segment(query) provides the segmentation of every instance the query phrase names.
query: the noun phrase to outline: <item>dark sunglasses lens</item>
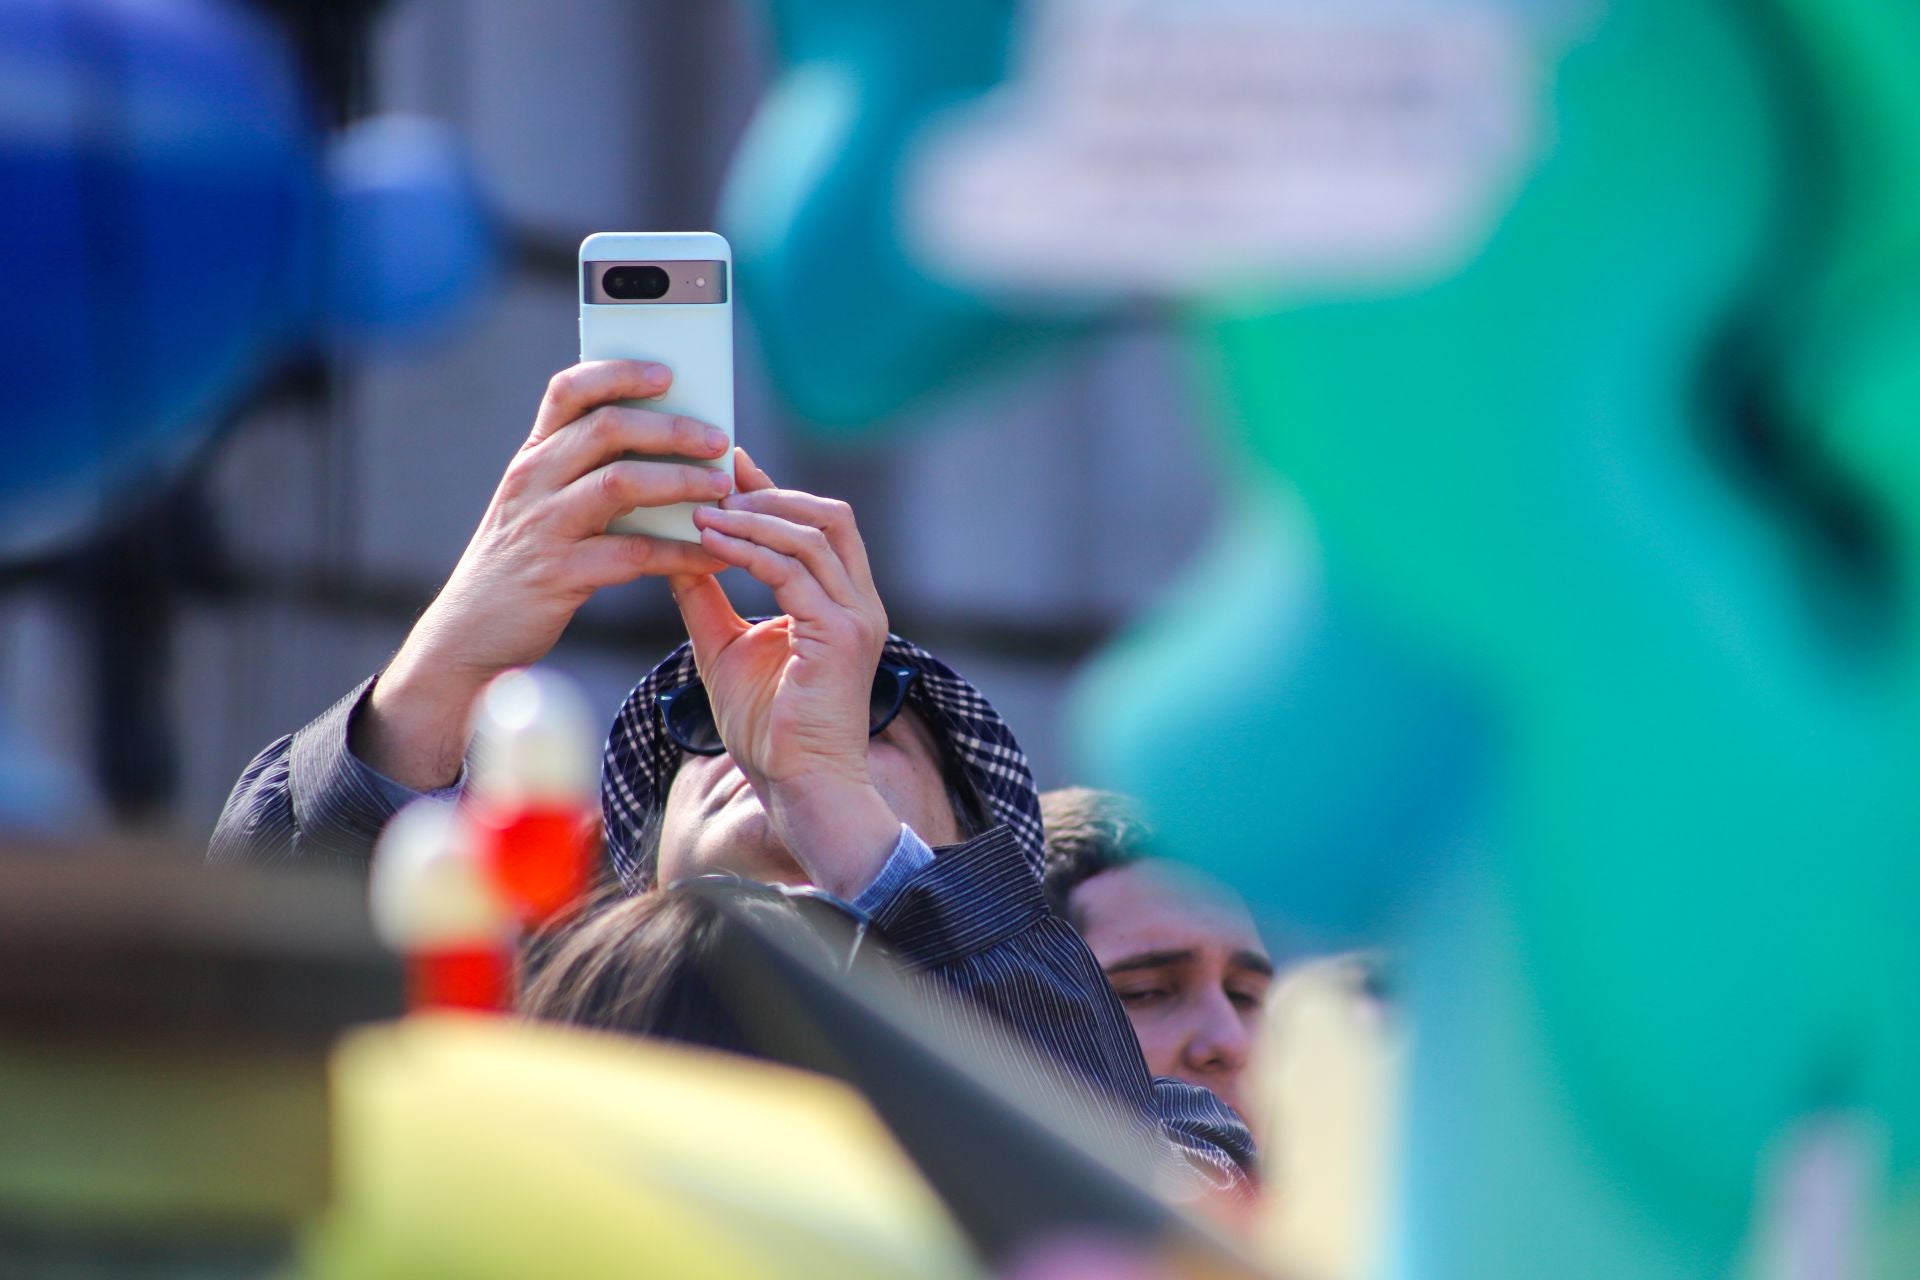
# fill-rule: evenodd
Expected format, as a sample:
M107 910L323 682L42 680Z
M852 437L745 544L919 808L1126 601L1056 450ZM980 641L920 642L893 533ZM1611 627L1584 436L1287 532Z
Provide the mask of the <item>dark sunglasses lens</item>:
M913 673L883 666L876 673L870 696L869 715L869 734L878 734L893 720L904 703L907 690L913 678Z
M664 710L670 737L682 748L697 753L716 753L724 748L712 715L709 701L703 686L691 685L678 692Z

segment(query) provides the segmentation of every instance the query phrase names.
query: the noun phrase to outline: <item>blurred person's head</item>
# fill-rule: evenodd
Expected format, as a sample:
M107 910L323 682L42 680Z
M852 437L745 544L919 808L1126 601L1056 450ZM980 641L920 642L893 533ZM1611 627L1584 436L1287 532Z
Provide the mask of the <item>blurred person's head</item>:
M1202 1085L1242 1112L1241 1080L1258 1034L1275 967L1245 905L1231 889L1189 867L1151 856L1151 830L1129 800L1114 794L1076 787L1050 791L1040 797L1046 840L1045 885L1050 903L1085 939L1126 1010L1152 1073Z
M691 648L685 644L664 659L630 694L616 721L608 747L605 813L609 857L629 890L712 872L728 872L772 883L803 884L806 875L776 837L758 797L727 753L695 754L674 741L662 703L687 690L705 707ZM892 635L884 647L873 696L876 720L892 707L899 709L869 741L868 766L876 787L898 816L930 844L954 843L1006 822L1037 866L1041 855L1041 826L1031 776L1017 740L980 692L925 649Z
M582 1027L644 1035L754 1056L727 1002L718 996L707 977L716 959L734 940L742 917L837 966L849 963L865 941L864 923L854 913L813 890L813 902L731 876L711 876L678 883L658 892L629 896L614 890L604 894L551 934L535 939L524 959L517 1008L528 1017Z
M518 1008L526 1016L578 1026L643 1034L742 1053L748 1052L738 1026L708 985L702 968L719 944L725 923L718 904L697 894L661 893L601 900L543 946L519 993Z

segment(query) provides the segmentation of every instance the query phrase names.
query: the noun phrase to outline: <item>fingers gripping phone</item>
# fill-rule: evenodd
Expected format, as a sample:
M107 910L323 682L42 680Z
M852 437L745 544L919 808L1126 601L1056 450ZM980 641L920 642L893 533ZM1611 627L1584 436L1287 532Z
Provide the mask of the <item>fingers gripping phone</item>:
M734 402L731 249L724 237L713 233L594 233L579 246L581 360L637 359L668 365L673 375L668 393L655 399L622 401L629 406L688 416L723 430L731 447L734 437ZM609 524L610 531L700 541L691 517L696 503L681 503L657 508L637 508ZM731 448L717 459L641 457L731 471Z

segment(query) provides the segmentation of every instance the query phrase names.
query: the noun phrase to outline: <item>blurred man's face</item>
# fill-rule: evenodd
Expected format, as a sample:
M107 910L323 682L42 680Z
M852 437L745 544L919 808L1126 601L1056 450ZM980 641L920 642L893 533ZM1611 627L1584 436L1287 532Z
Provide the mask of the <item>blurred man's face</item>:
M1068 898L1069 915L1095 955L1133 1024L1151 1073L1203 1085L1244 1115L1241 1079L1259 1028L1274 968L1244 904L1226 888L1200 880L1188 870L1163 861L1145 860L1088 878Z

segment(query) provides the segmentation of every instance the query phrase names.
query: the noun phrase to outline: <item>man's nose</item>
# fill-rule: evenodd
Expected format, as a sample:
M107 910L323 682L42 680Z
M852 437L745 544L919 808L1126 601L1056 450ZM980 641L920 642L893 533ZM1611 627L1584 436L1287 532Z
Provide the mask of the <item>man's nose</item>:
M1251 1033L1240 1012L1224 992L1215 990L1202 999L1194 1028L1185 1045L1183 1054L1190 1069L1230 1074L1238 1072L1245 1065L1251 1045Z

